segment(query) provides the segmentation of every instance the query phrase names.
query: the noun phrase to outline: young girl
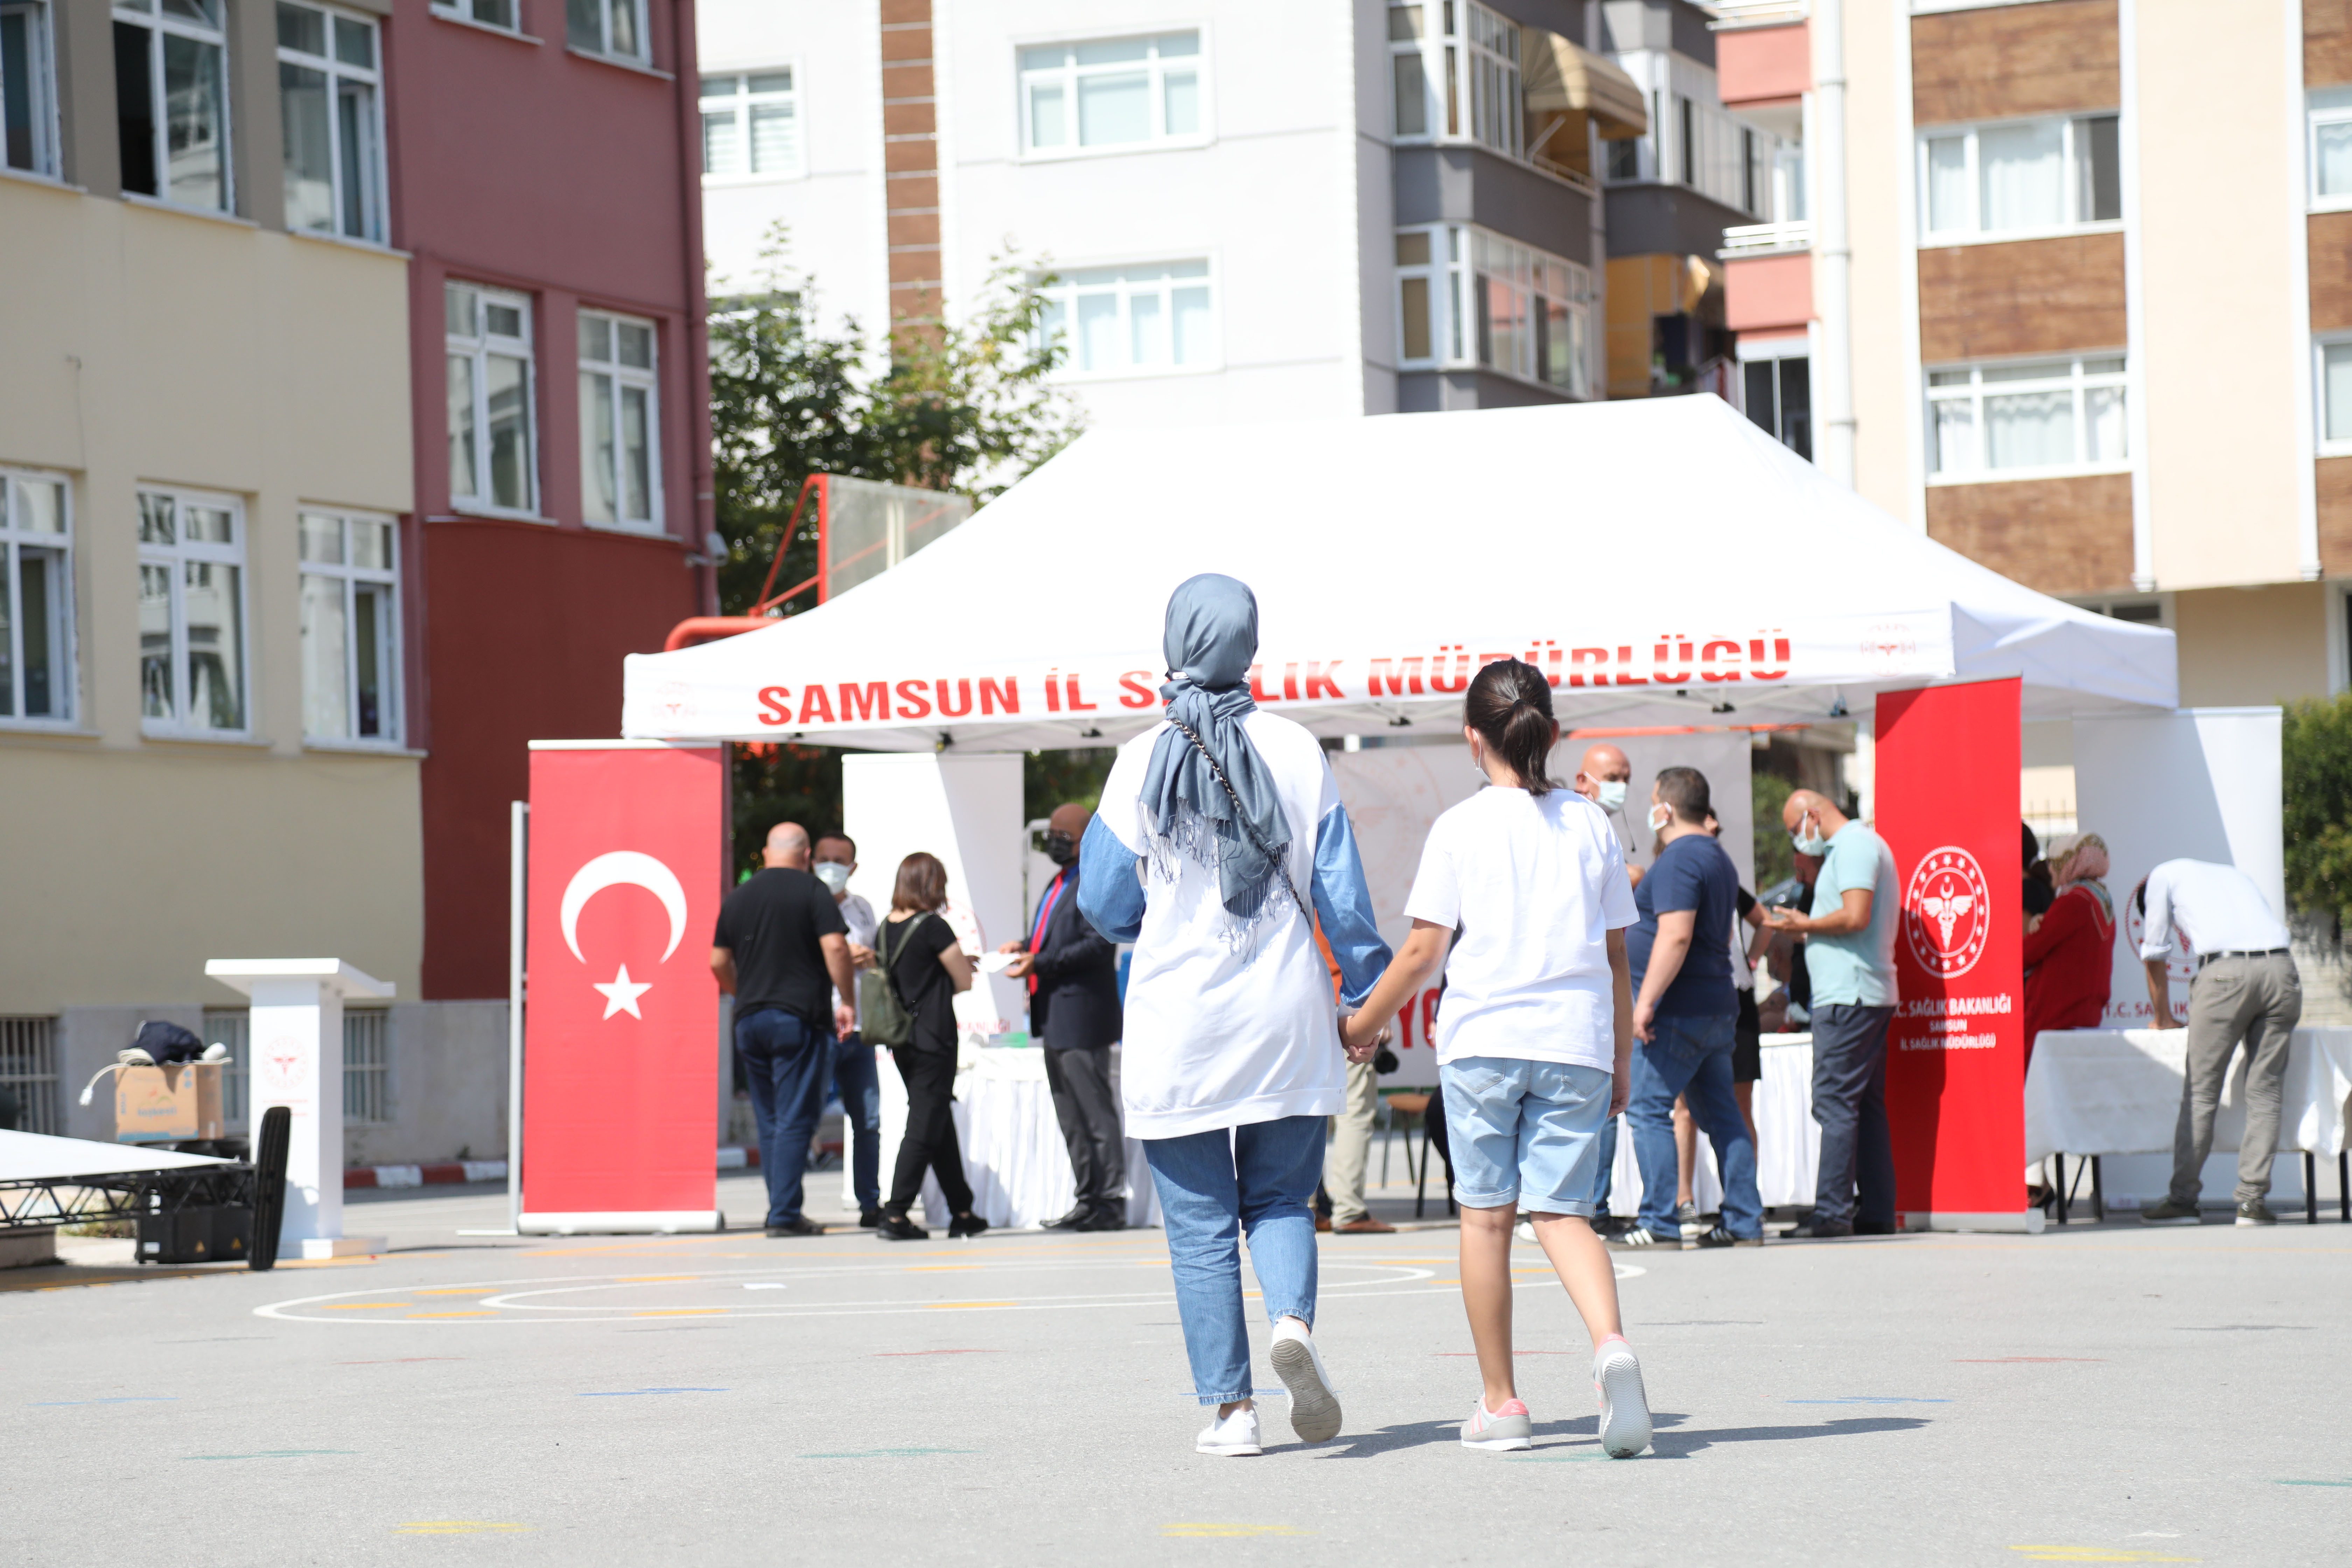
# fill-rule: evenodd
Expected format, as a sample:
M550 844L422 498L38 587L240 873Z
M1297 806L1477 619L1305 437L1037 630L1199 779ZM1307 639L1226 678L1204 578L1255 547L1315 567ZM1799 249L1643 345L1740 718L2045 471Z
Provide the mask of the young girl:
M1602 1124L1627 1103L1631 1062L1631 982L1622 931L1638 918L1622 851L1600 808L1546 777L1544 763L1559 734L1546 678L1531 664L1507 659L1486 665L1467 692L1465 732L1474 762L1492 785L1442 815L1433 826L1406 909L1413 929L1377 986L1344 1028L1350 1057L1368 1057L1385 1021L1444 963L1447 981L1437 1021L1438 1059L1461 1217L1459 1274L1485 1389L1460 1434L1465 1447L1524 1450L1531 1446L1531 1418L1514 1388L1509 1259L1516 1210L1522 1208L1592 1338L1601 1445L1612 1458L1631 1458L1648 1446L1652 1430L1638 1360L1622 1334L1612 1259L1589 1223Z

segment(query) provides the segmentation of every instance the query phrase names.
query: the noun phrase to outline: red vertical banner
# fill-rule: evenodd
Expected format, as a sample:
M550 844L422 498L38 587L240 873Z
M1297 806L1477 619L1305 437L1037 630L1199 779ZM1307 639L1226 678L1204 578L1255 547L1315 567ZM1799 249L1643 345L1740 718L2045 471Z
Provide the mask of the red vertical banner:
M1896 940L1898 1000L1888 1039L1887 1103L1897 1176L1898 1207L1914 1224L2025 1228L2021 866L2019 800L2021 681L2006 679L1881 694L1875 706L1875 827L1893 853L1902 908Z
M520 1171L522 1227L530 1231L716 1229L717 989L708 963L723 879L724 749L622 743L534 742L531 753L526 942L527 987Z

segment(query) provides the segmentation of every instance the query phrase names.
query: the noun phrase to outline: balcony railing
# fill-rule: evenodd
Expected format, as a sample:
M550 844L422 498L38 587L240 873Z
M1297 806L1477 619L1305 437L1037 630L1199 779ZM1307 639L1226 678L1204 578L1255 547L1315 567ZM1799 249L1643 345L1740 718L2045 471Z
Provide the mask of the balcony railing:
M1723 244L1718 257L1727 259L1811 249L1814 226L1809 218L1787 222L1732 226L1723 230Z

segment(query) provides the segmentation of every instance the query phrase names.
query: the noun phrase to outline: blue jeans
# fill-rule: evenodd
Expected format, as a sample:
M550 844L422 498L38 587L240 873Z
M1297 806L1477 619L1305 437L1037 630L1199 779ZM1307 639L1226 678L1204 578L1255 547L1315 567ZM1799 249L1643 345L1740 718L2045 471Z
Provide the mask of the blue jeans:
M1253 1394L1250 1355L1239 1268L1239 1235L1245 1228L1269 1325L1294 1315L1312 1327L1318 1283L1318 1254L1310 1201L1322 1170L1328 1116L1300 1116L1143 1142L1159 1198L1197 1398L1202 1406L1236 1402Z
M769 1194L768 1226L790 1225L803 1218L803 1187L809 1144L821 1115L827 1084L834 1072L835 1037L779 1008L761 1008L736 1020L736 1039L755 1110L761 1165Z
M1652 1040L1636 1045L1632 1090L1625 1116L1633 1130L1643 1185L1639 1219L1643 1227L1664 1238L1680 1237L1675 1214L1679 1163L1671 1121L1676 1096L1685 1098L1696 1123L1712 1142L1723 1187L1721 1224L1736 1237L1751 1240L1762 1237L1762 1211L1757 1178L1756 1148L1734 1094L1731 1059L1737 1014L1716 1017L1662 1017L1655 1019Z
M1812 1010L1813 1063L1811 1114L1822 1129L1814 1215L1816 1222L1859 1222L1890 1232L1895 1222L1895 1177L1885 1104L1886 1040L1894 1007L1839 1004L1819 1005Z
M1592 1193L1591 1212L1595 1218L1610 1215L1610 1201L1619 1134L1621 1116L1608 1117L1598 1137L1598 1165Z
M855 1032L838 1041L834 1055L833 1083L843 1108L845 1151L852 1172L853 1189L863 1215L880 1208L878 1173L880 1133L880 1101L879 1082L874 1047Z

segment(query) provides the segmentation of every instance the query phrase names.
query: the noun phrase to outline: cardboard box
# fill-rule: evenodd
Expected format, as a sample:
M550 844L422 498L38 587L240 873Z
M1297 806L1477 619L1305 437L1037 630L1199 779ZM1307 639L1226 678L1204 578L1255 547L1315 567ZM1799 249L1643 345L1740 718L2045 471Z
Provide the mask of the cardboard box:
M222 1063L194 1062L155 1067L126 1067L117 1076L115 1089L116 1141L135 1143L215 1140L224 1137Z

